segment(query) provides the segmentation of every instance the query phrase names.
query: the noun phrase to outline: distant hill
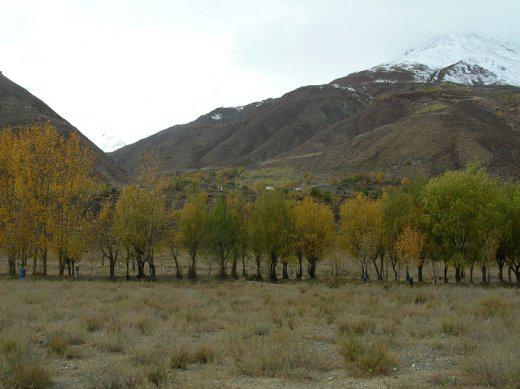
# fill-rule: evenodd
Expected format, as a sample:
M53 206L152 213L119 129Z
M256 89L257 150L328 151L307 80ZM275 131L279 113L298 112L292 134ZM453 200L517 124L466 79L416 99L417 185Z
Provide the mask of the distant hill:
M436 39L424 47L409 51L398 60L346 76L324 85L302 87L277 98L254 103L242 107L218 108L190 123L171 127L109 154L130 172L135 172L143 153L156 151L165 171L232 166L289 166L323 175L340 175L352 172L382 171L394 175L429 175L463 167L469 162L478 162L495 174L520 178L520 49L471 34Z
M79 131L54 111L42 101L23 88L11 81L0 72L0 130L9 127L15 129L38 122L50 122L61 132L66 134L74 132L78 134L86 146L91 148L94 154L96 163L95 168L99 174L114 183L121 183L127 181L127 174L122 168L95 145Z

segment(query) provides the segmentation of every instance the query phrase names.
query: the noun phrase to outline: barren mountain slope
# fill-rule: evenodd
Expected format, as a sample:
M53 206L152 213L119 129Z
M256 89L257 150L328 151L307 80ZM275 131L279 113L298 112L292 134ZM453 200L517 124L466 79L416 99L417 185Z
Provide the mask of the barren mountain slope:
M422 48L411 50L397 60L346 76L324 85L302 87L279 98L235 108L219 108L185 125L175 126L112 153L113 157L131 172L136 170L143 153L156 151L165 171L239 165L249 166L286 165L322 174L336 175L356 171L383 171L397 175L432 174L463 166L470 162L480 163L497 174L520 177L520 126L519 122L520 88L511 85L520 83L520 52L516 47L470 34L436 39Z

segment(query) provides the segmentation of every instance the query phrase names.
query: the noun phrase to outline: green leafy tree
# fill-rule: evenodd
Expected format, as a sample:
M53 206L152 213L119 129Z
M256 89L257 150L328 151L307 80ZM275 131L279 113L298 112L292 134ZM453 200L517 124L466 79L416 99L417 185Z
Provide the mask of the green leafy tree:
M448 172L439 177L433 178L426 184L422 193L422 204L424 221L432 238L442 246L442 252L448 257L455 268L457 283L461 282L464 267L473 265L484 249L485 241L484 237L493 230L497 219L497 198L496 183L484 171L471 167L464 171Z
M290 245L290 230L289 207L287 201L281 192L266 192L261 193L257 199L253 208L252 221L253 219L253 230L259 235L250 237L253 239L259 239L259 244L257 248L263 250L263 254L269 259L269 266L268 273L271 281L278 281L276 270L280 257L286 253L288 245Z
M226 201L220 197L216 201L207 218L207 225L206 242L219 261L220 271L219 276L223 279L227 278L227 262L232 250L234 244L236 225L237 220L233 216Z

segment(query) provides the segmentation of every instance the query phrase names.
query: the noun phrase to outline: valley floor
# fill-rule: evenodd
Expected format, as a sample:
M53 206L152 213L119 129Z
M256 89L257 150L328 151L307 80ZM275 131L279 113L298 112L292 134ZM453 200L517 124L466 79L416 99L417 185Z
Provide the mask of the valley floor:
M403 285L370 283L364 285L351 282L333 288L322 282L295 282L275 284L248 281L150 282L66 281L29 281L0 280L0 376L5 386L48 382L54 387L209 387L388 387L478 386L515 387L520 380L520 290L503 288L457 287L450 285L408 287Z

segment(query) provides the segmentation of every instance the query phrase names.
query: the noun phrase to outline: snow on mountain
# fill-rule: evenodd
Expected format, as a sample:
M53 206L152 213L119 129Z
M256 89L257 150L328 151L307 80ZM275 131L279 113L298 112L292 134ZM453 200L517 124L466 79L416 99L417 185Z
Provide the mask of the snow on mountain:
M96 144L105 152L111 152L116 150L126 145L126 142L119 138L112 136L109 132L104 132L102 135L94 139Z
M417 81L424 82L429 80L440 81L449 81L464 84L488 84L502 83L520 86L520 46L512 43L505 43L492 38L483 37L475 34L461 34L444 36L434 39L424 46L407 51L404 55L394 61L372 68L376 70L388 70L398 68L411 71Z

